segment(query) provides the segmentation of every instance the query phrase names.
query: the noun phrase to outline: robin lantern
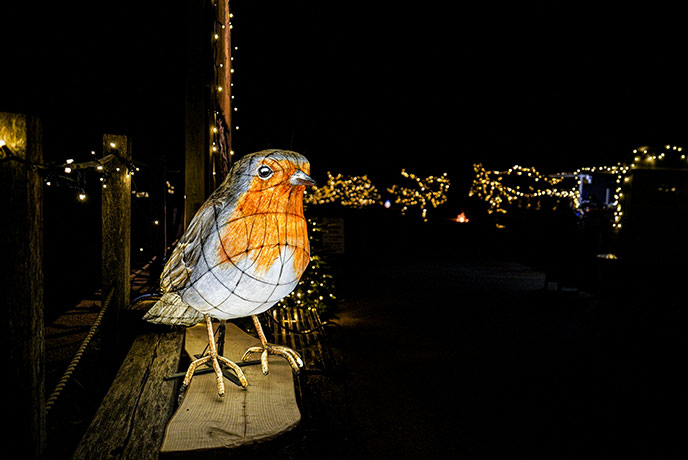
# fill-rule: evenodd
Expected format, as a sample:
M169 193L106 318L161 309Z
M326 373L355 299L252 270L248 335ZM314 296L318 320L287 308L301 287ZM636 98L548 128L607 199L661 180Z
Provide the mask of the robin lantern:
M161 277L161 296L143 318L152 323L189 326L205 321L207 326L210 354L192 362L186 374L181 389L182 397L196 368L211 361L217 377L218 395L224 396L224 385L220 362L234 370L243 387L247 386L246 378L238 365L217 353L212 331L212 319L224 320L252 316L262 346L248 348L242 359L246 360L251 353L260 353L263 373L268 374L268 354L277 354L286 358L296 373L304 366L300 356L291 348L268 344L256 315L266 311L290 293L297 285L310 260L310 249L303 209L303 194L306 186L314 185L308 160L298 153L279 150L267 150L247 155L234 164L225 180L199 209L165 265Z

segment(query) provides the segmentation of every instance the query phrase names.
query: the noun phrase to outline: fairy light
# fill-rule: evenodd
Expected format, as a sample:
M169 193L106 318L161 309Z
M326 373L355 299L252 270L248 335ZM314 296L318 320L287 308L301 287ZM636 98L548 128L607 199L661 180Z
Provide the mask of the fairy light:
M212 185L217 186L216 180L222 180L231 166L231 157L232 125L231 116L232 108L230 103L233 99L232 90L233 84L229 76L233 71L229 45L231 38L230 31L231 27L230 18L234 16L229 9L229 3L214 2L212 5L214 9L213 18L214 16L213 29L210 33L212 39L213 57L213 80L209 85L212 89L212 118L210 122L210 136L209 155L211 163Z
M613 210L612 227L617 230L621 229L624 216L624 202L627 196L624 190L632 185L632 174L633 170L672 167L687 168L686 155L678 155L682 150L681 146L664 145L664 151L645 146L632 150L633 156L631 162L608 166L583 167L568 175L562 173L545 177L533 168L526 168L516 165L506 171L488 171L480 164L474 164L475 176L469 194L483 200L488 206L487 213L506 213L509 205L525 200L529 206L529 200L545 197L571 198L575 208L581 206L582 180L584 176L594 173L615 175L615 187L612 195L614 200L608 203L609 208ZM512 176L521 176L519 180L532 179L535 184L521 182L521 185L507 185ZM576 185L572 187L564 187L561 181L567 176L576 178Z
M447 201L447 192L450 186L450 181L446 172L439 176L429 176L425 178L421 178L415 174L409 173L404 169L400 172L404 178L410 179L413 187L394 185L386 190L394 197L396 205L400 203L402 215L411 207L419 207L423 220L427 221L428 206L435 208L439 206Z
M328 170L327 174L328 178L326 185L314 187L305 195L304 202L307 204L314 204L319 205L333 203L338 203L344 206L355 208L360 208L372 205L378 203L380 199L380 193L367 176L343 176L342 174L332 175Z

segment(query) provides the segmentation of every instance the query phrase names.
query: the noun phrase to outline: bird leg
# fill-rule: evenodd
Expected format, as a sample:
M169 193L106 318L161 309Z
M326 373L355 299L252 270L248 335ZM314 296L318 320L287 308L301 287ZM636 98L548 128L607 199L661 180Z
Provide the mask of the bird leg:
M299 373L300 370L304 365L302 360L298 353L291 348L277 345L269 345L263 331L259 320L256 315L252 315L253 322L261 342L262 346L258 346L250 347L244 354L241 361L246 361L251 353L261 353L261 367L264 375L267 375L269 371L268 366L268 355L271 354L280 355L286 358L295 373Z
M180 389L179 402L181 403L197 367L210 361L215 372L216 376L218 395L223 398L225 392L224 379L220 363L225 364L233 370L237 376L242 386L246 388L248 384L244 374L240 367L235 363L224 357L218 354L212 326L212 320L208 315L204 315L205 319L208 336L209 350L209 354L193 361L190 365L186 373Z

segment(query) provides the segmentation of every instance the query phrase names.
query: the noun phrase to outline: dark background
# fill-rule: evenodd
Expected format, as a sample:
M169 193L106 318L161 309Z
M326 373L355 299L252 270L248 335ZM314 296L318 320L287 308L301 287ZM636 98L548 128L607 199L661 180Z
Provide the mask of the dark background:
M582 166L609 165L626 160L639 145L686 145L686 74L680 63L686 58L679 11L658 1L635 6L622 3L535 1L449 5L445 1L403 6L396 2L346 2L237 0L230 3L233 12L234 84L235 105L233 146L238 156L266 148L285 148L302 152L311 160L313 176L323 183L327 173L367 174L380 191L401 180L402 167L421 176L447 173L452 181L448 202L436 215L454 216L465 207L475 162L481 162L489 169L501 169L516 164L532 166L545 173L574 170ZM2 23L3 47L0 93L0 110L38 115L43 120L46 161L88 160L92 149L100 153L103 133L126 134L131 138L135 160L142 168L133 181L134 190L149 192L149 199L133 199L135 265L162 251L161 230L150 223L162 217L163 201L167 199L171 237L178 231L180 200L183 195L185 44L193 37L183 7L125 0L118 2L39 2L8 8ZM76 191L69 187L46 188L46 280L59 292L66 281L98 285L98 271L82 267L99 267L99 177L85 174L81 180L90 197L83 203L75 199ZM166 193L165 180L177 187L175 196ZM75 249L87 260L73 262Z
M296 150L309 156L315 178L322 181L326 172L369 175L380 190L398 181L402 167L421 175L448 173L452 181L449 203L435 216L454 215L464 206L476 161L493 170L520 164L548 173L624 161L638 145L687 145L684 14L657 1L640 4L588 2L428 2L424 3L232 0L234 19L236 125L233 149L240 155L270 147ZM476 451L525 450L532 457L554 458L559 448L574 457L593 451L659 454L678 451L674 408L682 396L677 363L684 321L675 291L672 303L658 301L663 293L644 277L656 273L655 268L635 270L635 284L620 276L606 304L575 295L508 284L521 279L509 265L499 277L500 265L464 268L456 261L489 256L502 259L524 252L522 239L506 239L495 247L484 227L426 225L365 210L351 233L349 279L340 277L350 324L343 320L344 351L370 368L353 368L350 390L361 403L345 420L355 426L348 447L356 451L361 440L384 452L414 448L475 447ZM150 222L161 217L165 198L170 214L179 210L183 193L185 44L191 37L184 10L171 3L125 0L116 2L22 2L24 6L4 6L0 15L0 110L33 114L43 119L45 161L89 160L91 149L100 153L103 133L129 135L140 171L133 180L134 190L150 192L149 199L133 199L133 267L161 254L161 229ZM100 286L100 183L96 174L84 174L82 181L90 197L81 203L70 186L44 187L46 322ZM408 375L418 344L431 344L433 364L462 362L463 380L446 392L457 398L428 406L418 399L397 406L398 397L424 391ZM409 431L380 436L388 427L371 416L395 415ZM420 256L446 257L443 265L419 264ZM441 316L415 309L424 302L437 306ZM371 345L396 344L402 352L390 354ZM165 179L175 185L176 195L166 195ZM391 397L384 380L399 383ZM328 406L325 411L341 423L340 413ZM446 413L457 417L458 424L445 425ZM444 374L435 374L436 384L448 386ZM362 271L356 256L372 259ZM317 423L316 434L329 429L326 423ZM431 413L434 425L416 415ZM559 246L574 252L567 240ZM664 262L667 252L654 252Z
M397 2L235 1L229 2L234 14L233 44L239 46L234 63L236 115L235 149L239 155L270 146L298 150L311 157L316 175L328 170L395 178L401 168L434 173L446 170L462 181L474 160L496 168L518 163L553 171L623 161L637 145L680 144L685 141L686 84L678 11L657 1L636 6L603 2L491 2L455 6L437 2L401 7ZM179 155L181 86L184 70L185 19L181 9L147 2L106 2L39 3L4 20L3 30L11 33L4 58L2 109L37 113L45 118L49 141L63 148L85 146L92 130L98 147L100 131L133 135L141 159Z

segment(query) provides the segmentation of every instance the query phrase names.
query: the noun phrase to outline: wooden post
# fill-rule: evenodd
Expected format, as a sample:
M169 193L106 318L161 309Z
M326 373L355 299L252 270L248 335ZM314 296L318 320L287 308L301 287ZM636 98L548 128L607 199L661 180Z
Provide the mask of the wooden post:
M0 250L2 261L1 288L7 325L6 342L9 346L9 363L4 368L4 379L8 386L5 393L6 413L12 415L12 421L6 425L6 439L12 440L12 444L21 446L26 457L36 459L46 454L45 389L45 355L42 258L43 254L42 180L36 168L31 166L42 162L42 132L40 120L29 116L0 112L0 144L3 151L0 155L0 181L2 232ZM19 158L9 160L9 154Z
M109 308L111 319L107 328L113 350L117 348L119 336L119 319L121 311L129 305L130 299L131 204L131 179L127 166L117 159L113 159L104 165L109 176L102 191L102 297L106 298L111 289L115 289ZM105 134L103 138L103 157L113 154L122 158L129 163L132 157L130 140L125 136Z
M187 2L187 19L185 98L185 225L186 227L205 200L223 180L231 164L232 140L231 111L231 44L229 8L223 1L211 5L205 2Z
M206 27L208 16L208 5L204 2L187 2L187 22L185 96L185 190L184 227L188 227L190 221L207 197L206 184L207 165L206 161L209 148L209 94L210 89L209 64L212 58L210 54L210 35Z
M208 179L210 184L209 191L214 191L223 181L227 174L232 162L232 132L233 128L232 121L232 66L231 25L229 5L227 2L216 2L213 14L213 33L214 77L211 95L213 101L211 127L211 147L209 154L211 169Z

